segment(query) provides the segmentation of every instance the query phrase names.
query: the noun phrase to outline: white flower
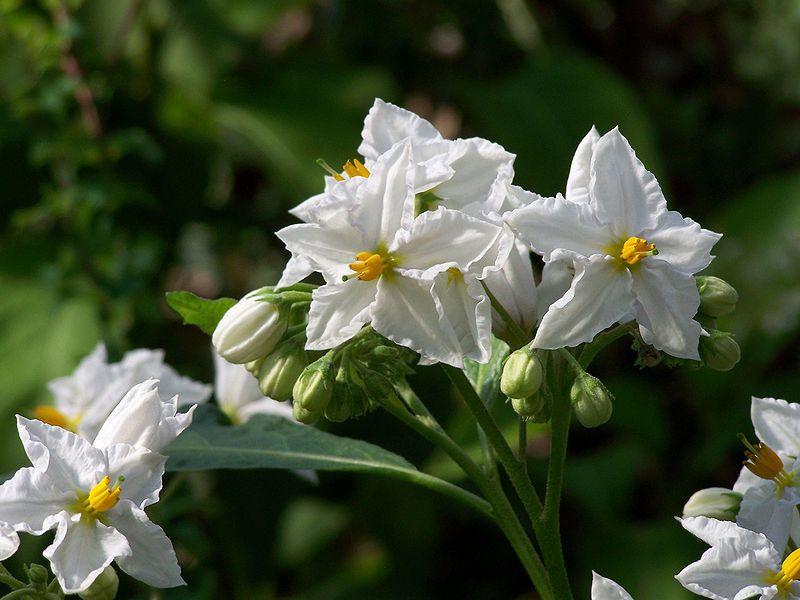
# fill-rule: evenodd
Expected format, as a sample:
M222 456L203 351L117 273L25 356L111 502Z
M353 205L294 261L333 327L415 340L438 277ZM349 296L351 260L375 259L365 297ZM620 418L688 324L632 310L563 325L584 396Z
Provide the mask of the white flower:
M228 415L233 423L244 423L256 414L272 414L284 417L288 419L293 419L291 401L279 402L265 396L260 392L256 378L243 365L231 364L214 353L215 375L215 395L221 410Z
M503 245L497 242L504 234L502 228L443 207L414 218L414 193L411 182L414 167L410 145L404 142L396 145L377 160L365 183L353 188L347 223L291 225L277 233L294 256L304 259L322 273L328 283L314 291L307 331L309 349L324 349L334 347L349 339L366 323L370 322L375 330L397 343L411 348L427 359L460 366L464 356L458 332L473 329L471 322L461 322L461 315L449 314L431 291L437 275L449 270L466 275L483 274L485 268L502 264L506 257L498 255ZM478 351L468 357L481 359ZM462 318L476 319L471 315Z
M506 214L507 221L548 261L568 261L574 264L575 276L568 291L550 306L541 323L534 341L536 347L553 349L591 341L597 333L619 321L635 316L644 341L676 357L699 360L698 344L702 329L693 318L699 305L699 295L692 275L708 266L711 260L710 250L720 236L666 208L666 202L654 176L643 167L625 138L615 129L600 138L594 128L580 144L574 158L567 186L567 197L543 198Z
M745 600L754 596L766 600L777 597L783 600L800 600L800 550L793 551L781 564L781 555L766 536L743 528L731 522L702 517L679 519L683 527L711 546L698 561L685 568L675 577L683 586L697 594L718 600Z
M217 352L230 363L244 364L262 358L269 354L285 333L288 323L287 318L277 306L260 298L262 288L249 293L226 312L216 327L212 336L212 342Z
M135 385L151 377L159 379L161 392L168 396L179 395L179 407L205 402L211 396L211 386L178 375L176 371L164 363L162 350L139 349L126 353L121 362L108 364L105 346L101 343L97 345L91 354L82 361L72 375L51 381L48 386L55 399L55 406L38 406L33 414L39 420L74 431L91 442L108 416L128 391Z
M620 585L613 581L601 576L593 571L592 574L593 575L591 592L591 600L633 600L631 596Z
M17 533L9 524L0 522L0 561L6 560L15 553L19 546L19 538Z
M790 456L800 456L800 403L790 403L781 399L751 397L751 417L756 435L759 439L778 453Z
M40 535L51 529L56 529L54 542L43 552L64 591L69 594L85 590L113 560L127 573L151 586L170 587L184 584L174 551L162 529L151 522L144 511L145 507L157 502L166 459L162 455L126 444L114 444L100 449L67 430L17 416L18 430L26 452L33 466L21 469L0 487L0 521L7 523L15 530Z

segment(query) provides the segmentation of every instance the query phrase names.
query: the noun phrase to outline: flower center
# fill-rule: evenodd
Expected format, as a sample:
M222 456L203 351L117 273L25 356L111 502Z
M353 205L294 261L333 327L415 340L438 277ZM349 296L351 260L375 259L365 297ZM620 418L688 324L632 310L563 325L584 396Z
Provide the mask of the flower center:
M80 512L87 516L97 518L103 513L113 508L118 502L122 490L121 485L125 478L121 476L116 480L113 487L110 487L111 480L109 476L105 476L102 480L91 489L88 495L82 494L78 497L80 501L76 508Z
M352 161L348 160L343 166L342 169L349 178L360 177L368 178L371 172L357 159L353 159ZM327 162L322 159L318 159L317 164L321 166L326 171L337 181L343 181L345 178L338 172L333 169Z
M783 488L795 486L794 473L790 473L785 470L781 458L768 446L762 442L757 443L754 447L741 433L738 437L746 447L745 454L746 460L742 463L747 469L760 478L773 481L777 487L776 494L781 495ZM798 562L798 568L800 568L800 562Z
M53 406L42 405L34 408L33 414L33 418L50 425L62 428L75 433L80 418L71 419Z
M791 552L783 562L780 571L773 576L772 581L778 588L781 592L786 593L795 581L800 580L800 548Z
M356 255L356 261L348 265L350 269L355 272L355 277L363 281L370 281L375 279L381 275L386 265L382 256L378 253L366 252L361 252Z
M447 268L448 278L448 285L450 285L458 283L462 283L464 280L463 273L459 269L455 267Z
M619 258L630 265L635 265L643 258L649 256L658 254L655 244L649 243L644 239L636 237L629 237L623 244L619 253Z

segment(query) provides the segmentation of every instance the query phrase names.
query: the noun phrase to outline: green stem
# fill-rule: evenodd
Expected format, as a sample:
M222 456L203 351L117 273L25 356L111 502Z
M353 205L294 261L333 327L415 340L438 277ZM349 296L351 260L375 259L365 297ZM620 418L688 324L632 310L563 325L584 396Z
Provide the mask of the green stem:
M590 343L584 347L579 357L578 361L585 370L599 352L609 344L635 329L637 325L636 321L632 321L620 325L599 335Z
M521 417L519 419L518 442L518 460L525 466L527 459L527 421Z
M530 341L530 337L513 318L490 290L484 281L480 281L488 297L492 307L500 316L506 325L508 333L513 337L513 344L512 351L517 349L525 345Z
M499 481L495 478L488 477L460 446L446 434L439 424L432 418L414 416L401 405L389 401L381 404L386 410L435 445L443 449L459 466L478 487L491 505L491 515L497 523L512 546L531 580L543 600L555 600L546 570L503 491Z
M0 563L0 583L2 583L14 590L22 589L28 587L24 583L14 577L11 573L5 566Z

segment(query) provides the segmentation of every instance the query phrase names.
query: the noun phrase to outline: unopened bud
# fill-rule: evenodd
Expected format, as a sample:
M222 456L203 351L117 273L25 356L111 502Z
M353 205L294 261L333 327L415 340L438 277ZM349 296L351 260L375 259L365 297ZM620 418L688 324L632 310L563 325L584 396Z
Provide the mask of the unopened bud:
M739 511L743 495L726 488L713 487L696 491L689 499L683 507L683 518L690 517L703 516L720 520L735 521Z
M308 363L306 354L301 344L295 339L289 339L277 347L273 352L268 355L261 365L258 372L259 388L264 395L281 402L291 399L293 387Z
M517 350L508 357L504 365L501 377L500 386L501 392L511 398L521 399L533 396L538 391L542 384L543 378L543 371L541 363L536 355L531 349L525 347Z
M119 585L118 575L113 567L108 565L100 574L90 586L88 589L78 594L83 600L113 600L116 598Z
M582 371L576 378L570 390L570 396L576 417L582 425L589 428L601 425L608 421L612 413L613 407L612 401L613 397L600 380Z
M293 397L293 408L295 420L305 423L312 423L321 415L331 400L334 384L333 362L326 356L319 359L304 369L294 385L292 393Z
M26 572L29 582L35 586L47 585L49 574L47 568L41 565L33 563L26 567Z
M263 288L249 293L225 313L213 333L212 342L218 354L229 362L237 364L248 363L263 357L270 353L285 333L288 325L288 320L278 306L259 297L269 288Z
M266 357L264 357L259 359L249 362L244 365L246 370L252 375L257 378L259 370L264 361Z
M701 336L699 344L699 350L700 356L705 365L714 370L721 371L727 371L732 369L739 361L741 357L741 352L738 344L730 333L714 330L710 330L708 336Z
M511 398L511 403L514 410L518 415L526 420L539 414L544 404L544 399L542 395L538 393L525 398Z
M734 311L738 300L738 293L732 286L725 281L717 277L711 276L696 276L696 282L700 297L700 303L699 312L709 316L715 318L729 314Z

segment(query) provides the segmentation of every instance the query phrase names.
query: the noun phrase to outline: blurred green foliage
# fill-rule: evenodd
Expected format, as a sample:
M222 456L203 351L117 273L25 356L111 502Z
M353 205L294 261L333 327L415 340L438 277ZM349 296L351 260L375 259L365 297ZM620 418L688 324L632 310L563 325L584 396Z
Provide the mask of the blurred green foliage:
M285 211L322 187L318 156L336 165L354 156L363 117L376 95L404 105L428 118L450 136L481 135L517 153L517 184L547 195L563 189L574 146L593 123L603 131L618 124L666 190L672 207L725 234L710 271L731 281L740 291L740 309L723 323L737 333L744 359L731 373L632 369L633 356L622 341L602 356L594 370L617 396L613 418L605 428L573 431L563 519L569 560L578 596L586 595L591 568L619 581L637 598L687 598L672 576L702 549L670 519L698 487L731 484L739 468L735 432L748 430L749 394L798 400L800 294L800 8L795 0L614 2L607 0L532 1L312 0L116 0L0 0L0 285L0 445L3 473L24 464L11 416L47 399L45 381L67 373L102 338L115 356L132 347L162 347L181 372L208 381L213 377L207 337L178 323L162 299L166 290L184 289L205 297L234 296L276 280L286 258L272 231L293 221ZM534 598L513 555L489 524L427 491L369 476L323 473L317 487L284 472L251 471L177 475L166 484L170 498L153 511L175 542L190 587L164 592L163 598ZM378 413L330 429L377 444L444 475L456 476L425 444ZM439 373L428 368L415 378L432 410L477 451L475 436ZM529 443L531 469L541 480L547 451L547 432L538 430ZM123 597L144 598L149 593L123 577ZM27 538L23 560L33 560L41 546ZM499 418L508 420L508 407L496 406Z

